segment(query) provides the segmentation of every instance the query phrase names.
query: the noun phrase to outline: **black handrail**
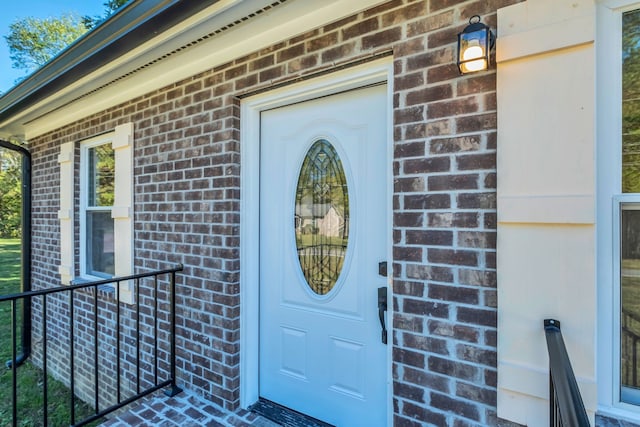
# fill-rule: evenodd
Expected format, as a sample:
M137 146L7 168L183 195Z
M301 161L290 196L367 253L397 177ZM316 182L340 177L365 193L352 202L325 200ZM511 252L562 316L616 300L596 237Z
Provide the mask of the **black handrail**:
M44 376L43 387L43 425L47 427L47 397L48 393L47 374L47 336L49 311L46 297L64 293L69 293L69 315L68 319L69 337L69 355L70 369L69 373L70 399L70 427L83 426L158 390L169 387L164 393L168 396L173 396L183 391L176 385L175 312L176 273L183 270L183 266L179 265L175 268L60 287L25 292L0 297L0 303L10 302L12 309L12 361L16 361L18 357L16 349L16 333L17 323L16 308L18 300L29 301L36 297L41 297L42 332L42 367ZM106 408L99 408L100 382L101 376L98 367L99 340L98 327L99 323L98 296L99 287L112 284L115 290L115 358L117 367L115 377L116 403ZM121 327L120 316L120 288L121 284L129 281L134 281L134 295L136 302L129 306L133 313L135 321L135 371L136 383L135 390L125 398L121 395L120 348L120 331ZM145 278L153 278L153 289L149 291L153 298L154 309L153 354L155 368L152 374L153 378L152 385L140 391L141 366L140 361L140 295L141 280ZM95 371L93 413L81 420L76 420L75 406L76 396L74 364L75 354L81 352L94 354L93 362ZM168 276L169 286L167 297L170 340L169 345L168 376L167 380L159 381L158 368L158 335L157 306L159 286L158 277ZM93 316L94 326L93 343L86 348L77 348L74 338L75 321L74 316L77 291L93 289L93 310L84 313ZM13 389L12 394L12 426L18 426L17 411L17 363L11 363Z
M550 378L550 426L583 427L589 427L590 424L565 345L560 328L560 321L552 319L544 319L544 326L549 356Z
M32 181L31 177L32 163L31 154L25 147L17 145L7 141L0 140L0 147L20 153L22 160L21 212L21 291L29 291L31 284L31 262L32 254L31 247L32 235L31 231L32 227L31 220L31 193ZM6 364L8 368L13 361L18 365L22 363L30 356L31 350L31 311L30 300L24 300L22 309L21 353Z

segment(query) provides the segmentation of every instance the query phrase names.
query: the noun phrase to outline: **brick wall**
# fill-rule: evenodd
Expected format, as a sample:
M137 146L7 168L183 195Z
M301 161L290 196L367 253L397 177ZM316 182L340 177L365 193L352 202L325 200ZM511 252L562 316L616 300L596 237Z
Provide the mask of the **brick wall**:
M393 301L395 312L393 328L394 423L398 426L439 425L496 425L496 360L495 185L496 113L495 72L460 77L455 64L455 37L474 13L495 29L496 9L518 1L393 0L375 8L319 28L103 112L31 141L36 175L33 192L51 200L34 205L34 279L40 287L55 285L57 245L55 148L62 142L83 140L131 120L135 130L135 259L137 272L161 268L180 262L186 266L178 293L178 382L230 410L239 407L240 285L239 280L240 138L240 96L381 55L392 55L394 66L394 132Z

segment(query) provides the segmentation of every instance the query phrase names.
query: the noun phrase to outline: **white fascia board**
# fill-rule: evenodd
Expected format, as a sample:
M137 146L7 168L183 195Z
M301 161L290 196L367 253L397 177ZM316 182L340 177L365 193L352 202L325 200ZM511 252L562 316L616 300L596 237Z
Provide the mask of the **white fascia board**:
M98 86L95 82L108 82L120 77L124 70L129 70L155 59L172 50L256 11L267 5L271 1L241 0L229 0L218 3L182 24L182 30L176 28L131 51L129 55L80 80L74 85L39 103L17 116L9 123L0 123L0 133L4 127L21 123L27 139L35 137L74 121L187 78L251 53L379 4L382 0L291 0L199 43L172 55L105 88L89 93Z

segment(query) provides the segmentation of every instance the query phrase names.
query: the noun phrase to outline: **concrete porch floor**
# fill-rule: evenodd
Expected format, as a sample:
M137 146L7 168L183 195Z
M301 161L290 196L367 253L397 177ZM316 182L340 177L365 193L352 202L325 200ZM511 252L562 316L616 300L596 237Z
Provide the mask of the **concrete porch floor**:
M167 427L198 427L202 426L211 427L279 427L280 425L261 416L242 409L233 413L225 410L197 396L185 391L171 398L167 397L161 391L155 393L139 402L134 403L116 415L111 415L108 420L99 426L104 427L127 427L131 426L148 427L154 426Z

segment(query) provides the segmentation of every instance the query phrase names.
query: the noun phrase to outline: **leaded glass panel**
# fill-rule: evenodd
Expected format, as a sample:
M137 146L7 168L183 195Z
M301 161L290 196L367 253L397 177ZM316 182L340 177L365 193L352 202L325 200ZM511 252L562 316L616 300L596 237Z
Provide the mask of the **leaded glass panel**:
M295 232L298 257L301 268L309 287L318 295L324 295L331 291L337 282L343 267L349 235L349 198L346 178L341 159L333 146L324 138L315 142L308 151L301 167L296 190L295 205Z

